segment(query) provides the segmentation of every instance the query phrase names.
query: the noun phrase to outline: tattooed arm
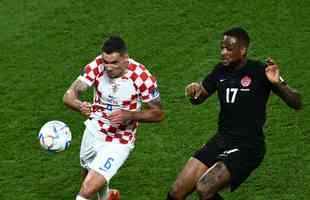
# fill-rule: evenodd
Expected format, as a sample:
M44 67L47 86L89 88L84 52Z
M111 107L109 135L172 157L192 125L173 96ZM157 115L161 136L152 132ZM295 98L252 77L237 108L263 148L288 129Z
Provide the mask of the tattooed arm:
M160 97L157 97L157 98L147 103L148 108L145 110L141 112L134 112L132 118L134 120L148 122L153 122L162 121L164 118L164 112L163 107L161 103Z
M122 123L128 120L132 120L144 122L158 122L163 120L164 118L164 111L160 101L160 97L157 97L157 98L147 103L148 108L142 111L134 111L118 110L114 111L109 117L111 123Z
M86 91L89 87L88 85L80 80L78 80L78 79L74 81L70 87L66 92L64 95L63 100L64 104L71 108L72 109L81 112L83 115L88 116L90 115L90 108L91 104L87 102L82 102L79 98L81 94L82 93Z

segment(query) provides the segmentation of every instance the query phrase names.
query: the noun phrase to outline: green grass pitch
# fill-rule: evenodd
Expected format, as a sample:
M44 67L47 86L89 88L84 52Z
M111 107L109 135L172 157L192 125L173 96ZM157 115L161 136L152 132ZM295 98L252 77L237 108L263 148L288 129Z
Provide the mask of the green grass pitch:
M167 191L188 158L198 148L215 132L218 112L218 104L215 96L203 105L196 107L191 106L184 96L184 88L189 82L201 80L218 60L220 34L225 30L236 25L245 27L249 32L252 41L249 56L253 58L264 59L271 55L278 62L283 76L291 86L298 89L303 97L304 107L302 111L296 112L286 107L282 101L274 95L269 99L267 127L266 131L267 153L263 163L235 193L223 192L224 199L249 200L307 200L310 196L310 139L309 80L310 2L306 0L291 1L287 0L234 1L154 0L145 1L131 0L110 1L106 0L69 0L65 1L57 0L0 0L0 143L0 200L73 200L80 186L79 146L83 128L83 117L65 107L62 102L62 96L71 83L78 75L83 66L99 54L102 39L111 34L120 34L127 42L131 57L145 64L158 79L162 98L166 113L166 120L159 124L143 124L139 127L136 147L129 159L113 179L111 185L120 190L122 199L129 200L164 200ZM55 119L65 121L70 127L73 134L73 143L68 151L54 155L48 154L39 147L37 136L40 127L47 121ZM90 99L92 93L88 92L83 98ZM195 195L187 199L197 199Z

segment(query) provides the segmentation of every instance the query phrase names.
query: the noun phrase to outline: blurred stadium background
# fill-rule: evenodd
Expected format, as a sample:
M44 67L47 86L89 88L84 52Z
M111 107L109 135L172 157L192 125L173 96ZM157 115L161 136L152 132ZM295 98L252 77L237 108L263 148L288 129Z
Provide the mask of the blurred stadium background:
M275 96L271 96L269 103L266 136L268 150L264 161L259 169L234 193L223 192L224 199L249 200L305 200L310 198L310 135L309 92L310 25L310 1L304 0L288 1L290 0L230 1L152 0L147 1L129 0L110 1L106 0L69 0L65 1L57 0L0 0L0 106L0 199L11 200L64 200L73 199L80 186L79 145L83 128L83 117L65 107L62 102L62 97L65 91L80 72L82 67L98 55L102 39L112 34L120 34L127 42L131 57L145 64L158 79L162 98L166 111L166 120L159 124L141 124L135 149L127 162L112 181L112 187L120 189L122 200L160 200L165 198L166 192L193 151L200 147L216 130L218 106L215 96L203 105L196 107L190 105L184 95L184 86L190 82L201 80L217 61L219 53L219 41L223 31L233 26L242 26L248 30L252 41L249 53L251 58L264 59L271 55L279 64L282 74L289 84L299 90L303 95L304 107L302 111L296 112L288 108ZM73 142L69 151L55 155L48 154L39 147L37 134L43 123L56 119L68 123L73 134ZM90 92L83 98L90 99L92 93ZM197 199L194 195L188 199Z

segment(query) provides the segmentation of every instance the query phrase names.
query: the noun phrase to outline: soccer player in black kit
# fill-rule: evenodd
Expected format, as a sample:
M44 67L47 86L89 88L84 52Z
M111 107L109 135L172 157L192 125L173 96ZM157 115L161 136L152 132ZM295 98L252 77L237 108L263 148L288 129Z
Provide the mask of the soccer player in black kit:
M285 81L281 78L278 66L272 58L268 58L266 63L249 59L247 59L247 52L249 45L249 37L246 31L241 28L237 27L224 32L220 46L221 58L221 62L215 66L213 70L207 75L201 83L192 83L187 86L185 90L186 95L190 98L190 102L195 105L202 103L216 91L220 102L220 109L217 132L202 148L195 152L188 161L168 193L166 200L183 200L191 193L196 190L201 200L218 200L223 199L217 192L221 189L229 186L232 191L238 187L262 161L265 153L265 146L263 130L266 118L266 104L271 91L276 94L290 107L297 109L301 109L301 101L299 93L295 90L289 87Z

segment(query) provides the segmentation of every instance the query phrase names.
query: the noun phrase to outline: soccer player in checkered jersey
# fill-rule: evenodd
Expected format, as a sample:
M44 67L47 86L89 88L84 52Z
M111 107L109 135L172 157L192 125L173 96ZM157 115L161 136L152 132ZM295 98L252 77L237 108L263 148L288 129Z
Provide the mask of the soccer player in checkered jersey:
M72 84L65 94L63 99L65 104L71 108L85 115L88 119L84 122L86 126L81 144L80 155L81 164L88 172L82 184L76 200L82 200L91 199L97 192L99 200L115 200L119 198L119 194L117 190L109 190L108 185L110 180L116 173L128 157L133 148L136 137L136 130L138 126L138 122L158 122L164 119L164 112L160 100L160 95L155 77L151 75L145 66L128 57L127 47L124 41L118 36L112 36L104 42L101 54L85 67L82 73ZM80 99L80 95L90 87L94 87L94 96L92 104ZM146 104L148 107L142 110L142 103Z
M200 104L206 100L211 95L216 92L220 103L220 110L217 133L200 149L193 154L172 186L167 196L166 200L183 200L191 193L196 190L201 200L217 200L224 199L216 192L225 187L229 186L233 192L250 174L253 170L259 166L265 154L265 146L263 128L266 118L266 104L271 90L278 95L288 106L297 109L301 109L301 101L299 93L295 90L289 87L285 81L281 78L278 66L274 60L269 57L265 63L258 61L247 59L247 52L249 44L249 37L246 31L240 27L236 27L229 30L224 33L220 46L221 62L214 67L213 71L208 74L201 83L194 82L188 85L185 90L186 95L190 98L191 103L195 105Z

